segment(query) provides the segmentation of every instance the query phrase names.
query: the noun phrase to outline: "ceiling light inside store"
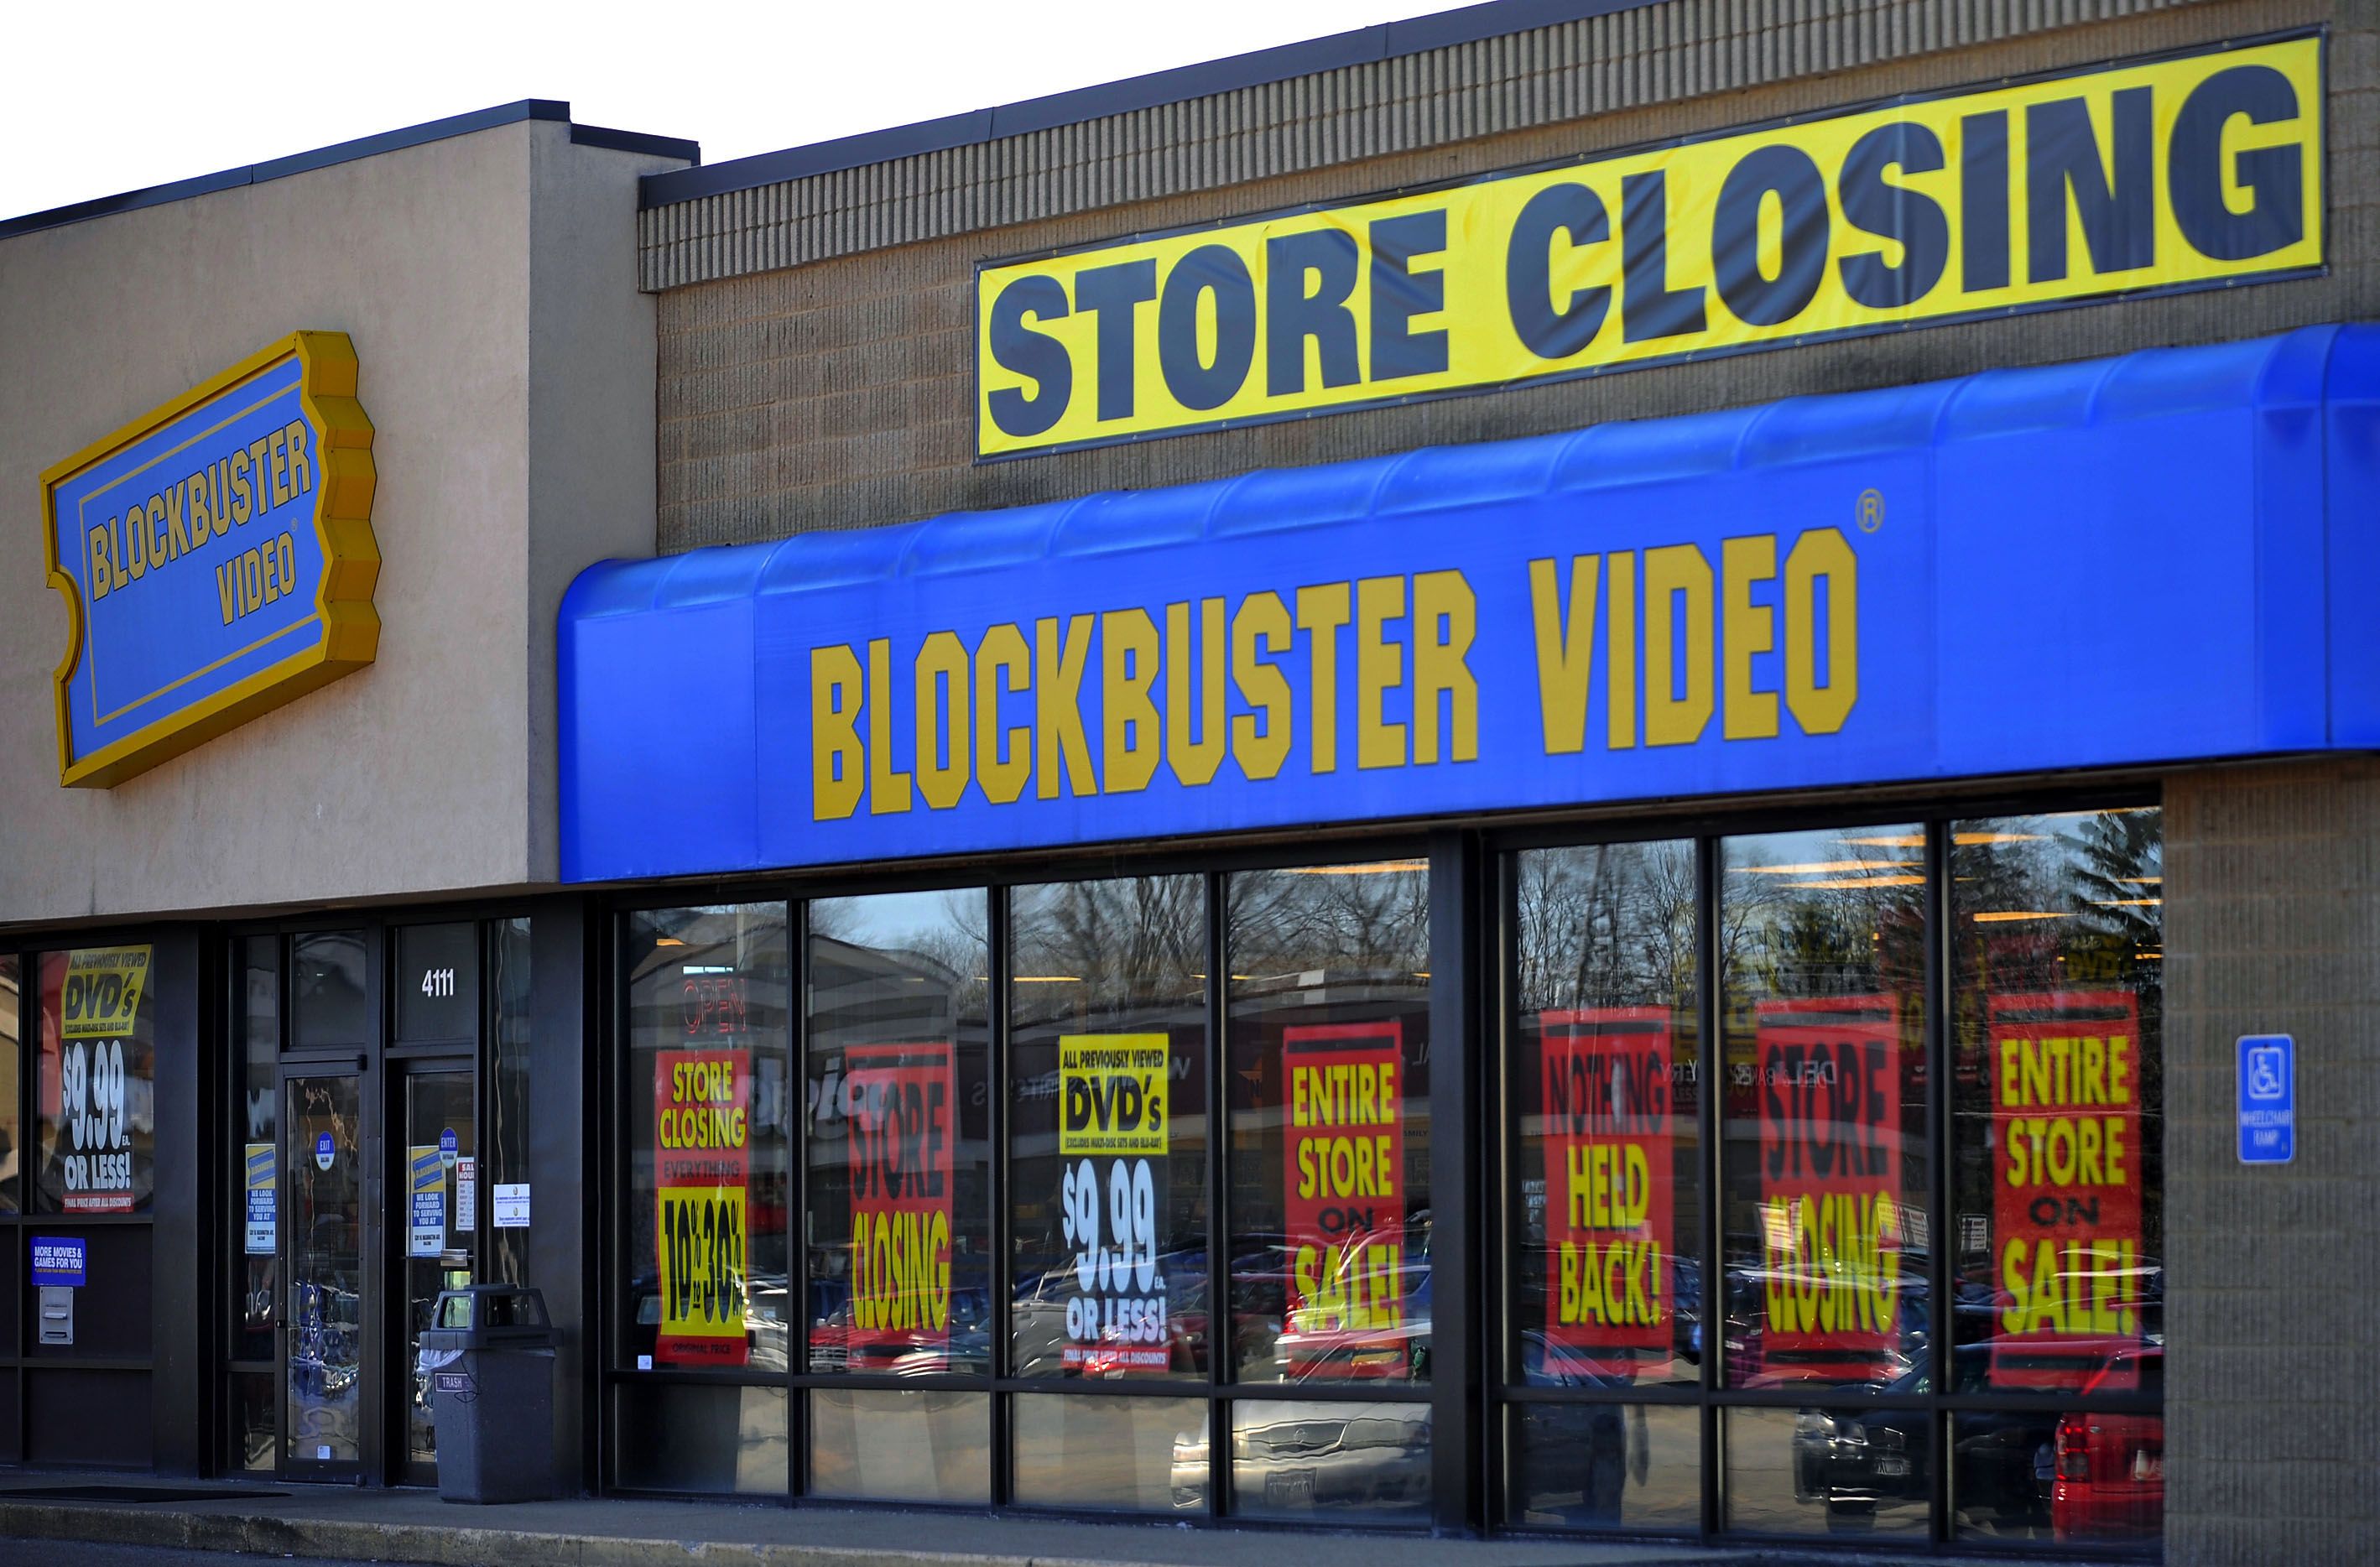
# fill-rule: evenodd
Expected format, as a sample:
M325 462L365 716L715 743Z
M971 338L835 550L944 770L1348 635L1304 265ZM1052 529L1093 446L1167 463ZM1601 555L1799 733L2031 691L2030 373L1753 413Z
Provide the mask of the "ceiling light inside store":
M1840 841L1849 844L1863 846L1918 848L1925 846L1923 834L1903 834L1901 835L1859 836L1843 837Z
M653 943L658 947L681 947L686 944L682 940L673 937L658 937Z
M1973 846L2006 844L2046 841L2046 835L2041 834L1991 832L1954 832L1952 839L1954 844L1962 846Z
M1987 923L2040 920L2073 917L2070 913L2049 911L1984 911L1973 914L1973 918L1979 923Z
M1902 860L1860 859L1797 864L1740 866L1730 868L1742 873L1770 875L1806 875L1879 870L1907 870L1914 868L1912 862Z
M2161 886L2163 880L2161 876L2154 876L2111 879L2119 884L2148 886Z
M1427 860L1396 860L1330 866L1284 868L1283 874L1324 876L1353 876L1404 873L1427 870Z
M2143 897L2138 898L2106 900L2092 900L2094 906L2106 907L2147 906L2157 906L2162 905L2162 897Z
M1897 876L1875 876L1794 881L1784 884L1791 890L1841 890L1920 885L1925 881L1922 875L1900 875Z
M1012 977L1012 983L1083 983L1082 977L1056 975L1043 976L1027 976L1020 975Z

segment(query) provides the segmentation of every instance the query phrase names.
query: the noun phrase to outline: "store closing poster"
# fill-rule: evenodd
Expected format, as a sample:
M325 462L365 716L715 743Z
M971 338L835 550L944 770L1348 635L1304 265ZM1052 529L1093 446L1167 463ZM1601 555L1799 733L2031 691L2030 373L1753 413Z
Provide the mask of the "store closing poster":
M1900 1293L1900 1043L1897 996L1884 995L1764 1001L1757 1009L1757 1086L1766 1314L1760 1369L1765 1379L1881 1381L1893 1374Z
M1405 1334L1403 1059L1402 1023L1389 1019L1375 1022L1288 1026L1282 1032L1282 1056L1289 1111L1284 1144L1285 1216L1293 1265L1283 1347L1292 1379L1322 1375L1397 1379L1411 1375L1410 1348Z
M853 1370L890 1369L905 1356L920 1356L937 1370L949 1354L952 1301L954 1096L953 1054L949 1041L847 1046L844 1062L853 1116L849 1143L852 1320L848 1366Z
M1074 1290L1068 1297L1063 1367L1096 1374L1168 1368L1167 1286L1159 1263L1159 1194L1167 1188L1170 1121L1168 1099L1169 1036L1158 1033L1060 1037L1062 1233L1073 1252Z
M713 1048L659 1052L655 1059L654 1141L661 1318L654 1354L661 1364L720 1367L743 1365L749 1355L744 1308L747 1274L750 1057L748 1050Z
M67 954L55 1004L60 1024L55 1076L43 1070L45 1091L55 1086L55 1099L44 1107L61 1127L54 1156L62 1186L61 1209L71 1213L132 1212L136 1205L132 1125L136 1111L145 1124L149 1107L145 1060L128 1061L152 963L152 947L140 945L74 950Z
M2137 1358L2108 1362L2108 1351L2137 1340L2140 1332L2142 1197L2138 1006L2130 991L1996 995L1990 1012L1995 1238L1999 1292L1990 1374L1999 1388L2078 1390L2096 1367L2108 1364L2107 1389L2135 1385Z
M1670 1014L1660 1007L1619 1007L1546 1013L1541 1024L1548 1265L1548 1372L1624 1378L1665 1361L1671 1344L1673 1237Z

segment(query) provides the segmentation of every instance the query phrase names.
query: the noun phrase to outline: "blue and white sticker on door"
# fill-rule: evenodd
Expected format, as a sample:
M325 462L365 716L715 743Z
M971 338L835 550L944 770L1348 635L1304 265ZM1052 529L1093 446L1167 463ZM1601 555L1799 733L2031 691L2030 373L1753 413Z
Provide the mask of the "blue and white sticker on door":
M438 1144L409 1146L409 1158L411 1203L408 1255L417 1257L435 1257L445 1250L447 1172Z
M245 1144L245 1227L244 1254L253 1256L272 1256L276 1249L277 1203L275 1145L270 1142Z

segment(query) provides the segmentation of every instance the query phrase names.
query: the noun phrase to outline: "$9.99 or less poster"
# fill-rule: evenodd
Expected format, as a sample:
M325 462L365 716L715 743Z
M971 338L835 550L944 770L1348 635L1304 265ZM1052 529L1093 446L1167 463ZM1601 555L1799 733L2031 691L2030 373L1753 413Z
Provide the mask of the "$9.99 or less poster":
M1403 1327L1404 1160L1402 1022L1388 1021L1292 1026L1283 1029L1282 1057L1289 1108L1284 1143L1286 1226L1293 1265L1283 1343L1290 1377L1399 1378L1410 1372Z
M1882 995L1762 1002L1756 1014L1761 1224L1766 1252L1762 1372L1770 1379L1879 1380L1889 1375L1899 1337L1900 1252L1900 1034L1897 996Z
M741 1366L749 1354L744 1311L747 1240L748 1148L751 1091L747 1050L694 1050L660 1052L655 1064L655 1169L661 1317L654 1358L662 1364Z
M1062 1234L1073 1252L1073 1292L1068 1298L1062 1366L1090 1374L1169 1368L1166 1283L1159 1265L1159 1193L1165 1189L1170 1122L1168 1100L1169 1036L1157 1033L1060 1037Z
M1663 1007L1622 1007L1546 1013L1541 1019L1547 1207L1548 1371L1623 1376L1665 1358L1671 1343L1672 1206L1670 1014Z
M2000 1388L2079 1389L2116 1344L2138 1339L2142 1215L2138 1000L2128 991L1996 995L1990 1015L1994 1194L1993 1233L2000 1307L1992 1353L1992 1382ZM2138 1360L2110 1361L2102 1389L2136 1386Z
M845 1064L852 1117L849 1136L852 1315L847 1364L852 1370L885 1369L905 1353L946 1356L950 1335L954 1099L953 1050L947 1041L846 1047Z

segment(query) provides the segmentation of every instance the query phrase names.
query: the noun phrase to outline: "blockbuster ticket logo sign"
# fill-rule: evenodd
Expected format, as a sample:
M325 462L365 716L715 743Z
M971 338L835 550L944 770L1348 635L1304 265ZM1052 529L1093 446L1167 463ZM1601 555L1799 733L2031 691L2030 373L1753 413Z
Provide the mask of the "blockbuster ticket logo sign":
M42 479L47 577L69 608L70 641L54 679L61 784L76 786L112 786L372 661L380 625L371 601L380 559L369 521L375 482L371 425L356 399L358 360L345 334L303 331L269 346L46 470Z
M2322 40L2309 35L2192 52L1592 158L1356 204L1293 212L980 269L977 285L978 457L996 459L2110 298L2141 291L2216 286L2305 273L2324 264Z
M1548 1013L1543 1018L1542 1059L1546 1158L1548 1370L1623 1378L1665 1357L1671 1344L1673 1262L1670 1015L1664 1008L1625 1007Z

